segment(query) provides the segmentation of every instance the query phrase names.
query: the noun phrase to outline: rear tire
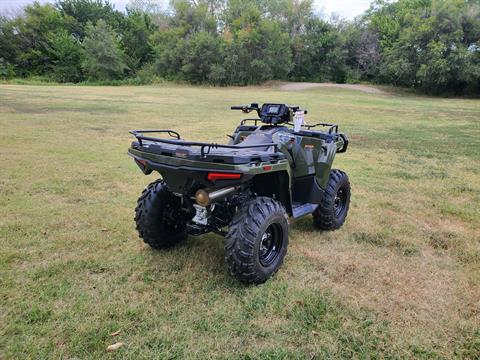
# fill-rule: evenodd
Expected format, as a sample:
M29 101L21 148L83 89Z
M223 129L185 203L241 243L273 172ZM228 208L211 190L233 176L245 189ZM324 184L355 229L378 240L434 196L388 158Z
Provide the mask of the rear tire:
M280 202L267 197L259 197L254 199L240 209L235 215L230 225L225 244L225 260L231 274L242 282L258 284L263 283L279 269L283 262L288 247L288 224L286 211Z
M340 228L343 224L348 213L351 193L349 180L347 174L341 170L333 169L330 174L330 177L321 202L313 214L314 225L322 230L335 230Z
M159 179L149 185L143 192L137 202L137 206L135 210L135 216L136 228L140 237L150 246L155 249L162 249L171 247L187 238L186 227L186 222L181 215L180 199L171 193L166 187L163 181Z

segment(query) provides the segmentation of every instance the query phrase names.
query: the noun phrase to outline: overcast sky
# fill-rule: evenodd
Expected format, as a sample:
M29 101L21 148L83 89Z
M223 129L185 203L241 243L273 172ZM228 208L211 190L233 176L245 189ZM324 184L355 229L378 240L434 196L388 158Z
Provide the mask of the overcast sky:
M346 18L351 19L360 14L368 8L370 3L373 0L314 0L316 9L327 15L334 13ZM18 9L25 5L33 2L33 0L0 0L0 12ZM120 10L124 10L126 4L128 4L129 0L110 0L110 2L114 4L116 9ZM164 4L168 4L169 0L157 0L157 2ZM41 3L54 2L54 0L40 0Z

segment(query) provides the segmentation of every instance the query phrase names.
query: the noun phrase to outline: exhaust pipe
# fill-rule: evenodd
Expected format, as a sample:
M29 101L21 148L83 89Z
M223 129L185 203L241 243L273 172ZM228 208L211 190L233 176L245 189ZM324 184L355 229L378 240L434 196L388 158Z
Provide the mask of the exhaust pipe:
M235 192L236 188L234 187L228 187L226 188L225 188L210 192L208 192L202 189L198 190L195 195L195 199L197 203L198 204L205 207L206 206L210 204L216 200L220 199L234 192Z

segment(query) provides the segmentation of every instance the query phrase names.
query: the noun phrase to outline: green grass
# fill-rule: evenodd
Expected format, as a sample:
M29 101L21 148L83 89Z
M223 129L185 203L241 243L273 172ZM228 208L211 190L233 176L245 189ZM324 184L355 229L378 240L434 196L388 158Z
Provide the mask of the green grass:
M331 88L285 93L273 87L218 88L165 85L153 87L97 87L0 85L0 359L62 359L105 358L207 359L414 358L480 358L480 100L429 98L400 93L377 95ZM211 234L189 239L185 244L165 252L152 251L138 239L133 222L133 211L137 197L154 176L143 176L126 152L130 142L129 129L168 128L179 130L186 139L225 141L239 119L239 113L227 110L230 105L256 101L292 102L309 108L309 121L336 121L352 140L348 152L337 157L335 166L349 173L353 193L351 211L343 229L327 234L314 229L310 217L294 223L285 264L275 277L262 286L245 287L229 277L223 264L223 238ZM118 340L126 344L112 354L105 348Z

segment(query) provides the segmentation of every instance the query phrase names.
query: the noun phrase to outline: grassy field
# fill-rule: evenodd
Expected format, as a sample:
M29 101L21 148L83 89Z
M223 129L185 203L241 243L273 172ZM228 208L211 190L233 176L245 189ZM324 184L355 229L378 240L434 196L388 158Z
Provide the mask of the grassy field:
M174 86L142 87L81 87L0 85L0 359L63 359L109 358L205 359L209 358L250 359L396 358L480 358L480 100L429 98L399 93L369 94L351 90L328 88L291 92L280 91L274 87L212 88ZM137 128L177 128L186 139L226 141L241 114L227 110L229 105L256 101L294 102L309 109L309 119L338 122L352 140L348 152L337 156L336 166L349 173L353 193L351 211L343 229L328 234L315 230L309 217L293 224L285 264L274 278L261 286L245 287L231 278L223 265L223 239L215 234L191 238L183 245L165 252L152 251L141 242L134 229L133 212L138 194L156 175L144 176L125 152L131 140L127 130ZM126 344L112 354L105 347L118 341Z

